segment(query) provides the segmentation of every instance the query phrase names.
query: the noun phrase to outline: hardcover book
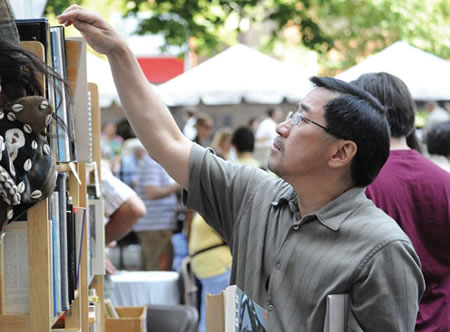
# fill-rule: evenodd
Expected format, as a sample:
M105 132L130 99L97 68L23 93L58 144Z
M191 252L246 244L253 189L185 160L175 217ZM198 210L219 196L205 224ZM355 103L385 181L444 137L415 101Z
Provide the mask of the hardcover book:
M256 332L266 332L267 313L262 307L255 302L236 285L230 285L221 294L217 295L208 294L206 300L206 326L208 332L247 332L251 331Z

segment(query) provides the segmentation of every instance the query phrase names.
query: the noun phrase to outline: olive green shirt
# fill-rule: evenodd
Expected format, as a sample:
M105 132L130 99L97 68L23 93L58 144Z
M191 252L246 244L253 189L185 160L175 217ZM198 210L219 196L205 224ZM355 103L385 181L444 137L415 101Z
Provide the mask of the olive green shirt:
M419 260L410 241L396 223L365 196L365 188L354 188L347 191L312 214L300 217L297 196L291 185L251 166L233 164L216 157L206 149L194 144L190 158L189 188L184 197L188 208L197 210L224 239L230 246L233 257L231 284L236 284L246 293L268 311L268 331L323 331L327 295L349 293L351 302L349 310L348 331L414 331L419 300L424 290L424 281L421 273Z

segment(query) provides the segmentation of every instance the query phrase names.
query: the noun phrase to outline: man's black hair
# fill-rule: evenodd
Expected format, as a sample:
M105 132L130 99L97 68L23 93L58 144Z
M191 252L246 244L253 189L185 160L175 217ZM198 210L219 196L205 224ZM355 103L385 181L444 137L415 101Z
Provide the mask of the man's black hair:
M357 152L352 162L351 169L351 174L354 185L361 187L369 185L375 178L388 158L390 145L390 132L385 109L378 100L367 92L355 86L338 79L327 77L313 77L309 80L317 87L321 87L339 94L338 96L332 99L324 106L325 110L324 117L326 121L327 132L339 138L343 138L354 141L357 146Z

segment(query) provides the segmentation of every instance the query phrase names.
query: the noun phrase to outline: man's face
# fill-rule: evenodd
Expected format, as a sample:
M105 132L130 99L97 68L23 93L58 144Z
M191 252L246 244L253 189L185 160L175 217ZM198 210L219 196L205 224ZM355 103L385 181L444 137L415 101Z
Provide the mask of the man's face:
M287 180L294 176L303 175L310 175L317 174L327 167L327 163L330 156L330 145L336 141L334 137L326 133L325 130L314 124L307 121L303 121L297 126L291 126L290 121L283 121L277 127L277 133L280 135L276 138L272 148L271 155L269 161L269 169L279 176ZM326 127L326 123L324 117L324 105L331 99L335 98L337 94L326 89L322 88L315 88L303 99L299 105L298 110L306 118Z

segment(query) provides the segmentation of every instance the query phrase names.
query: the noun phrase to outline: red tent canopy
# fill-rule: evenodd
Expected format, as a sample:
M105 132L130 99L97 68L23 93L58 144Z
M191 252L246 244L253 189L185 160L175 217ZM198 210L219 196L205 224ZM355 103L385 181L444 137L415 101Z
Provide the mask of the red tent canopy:
M154 57L150 58L138 57L137 59L145 75L150 82L156 84L162 83L167 81L175 77L184 72L184 61L181 59L173 57Z

